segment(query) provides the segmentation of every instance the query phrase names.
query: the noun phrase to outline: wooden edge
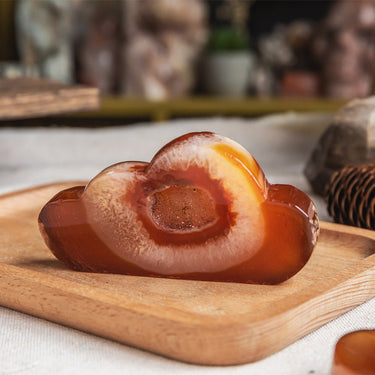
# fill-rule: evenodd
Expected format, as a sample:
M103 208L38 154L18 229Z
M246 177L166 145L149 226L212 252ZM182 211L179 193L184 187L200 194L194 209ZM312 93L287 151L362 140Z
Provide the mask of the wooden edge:
M88 182L86 179L86 181L82 181L76 180L78 181L61 181L48 183L40 185L37 185L20 189L15 191L8 192L3 194L0 194L0 200L5 199L19 195L43 189L47 189L51 188L55 186L59 186L61 191L62 190L61 186L63 189L76 186L86 186ZM57 188L56 192L57 194L59 190ZM62 187L65 186L66 184L66 187Z
M100 302L104 304L118 306L124 310L135 311L139 314L160 317L160 311L158 314L156 310L150 310L149 305L133 301L125 300L122 294L74 281L28 269L10 264L0 263L0 278L8 275L27 282L36 283L45 287L54 289L59 294L68 294L87 299L93 299L93 301ZM169 308L167 312L163 310L163 320L181 322L188 319L190 323L195 314L185 313L178 309ZM213 323L207 319L207 324ZM58 283L55 282L58 278Z
M109 300L100 299L100 303L96 300L98 296L95 289L95 299L91 297L92 293L83 293L85 288L80 288L80 293L75 292L75 285L69 292L61 290L54 285L52 278L50 283L41 281L37 272L31 270L28 278L23 278L24 270L14 266L0 265L0 284L4 293L0 296L0 303L8 307L58 323L169 357L191 363L211 365L230 365L253 362L273 354L331 320L372 297L375 293L375 285L374 270L361 274L354 280L348 280L338 288L345 293L340 294L342 300L337 301L337 290L331 290L318 298L326 304L320 313L314 299L275 317L255 322L223 324L218 324L210 317L208 324L202 324L200 318L198 322L169 320L169 316L157 316L149 309L144 313L125 308ZM108 333L107 324L108 320L113 321L114 328ZM148 332L152 332L158 340L147 340ZM92 319L92 311L100 313L101 319ZM349 301L345 296L347 293L353 296ZM364 294L363 283L367 283L367 289ZM69 309L59 309L63 305L68 305ZM298 317L298 325L291 324ZM102 295L100 288L98 293Z
M330 230L342 233L364 236L375 240L375 231L373 230L357 227L341 224L331 222L321 221L320 220L320 225L321 229Z

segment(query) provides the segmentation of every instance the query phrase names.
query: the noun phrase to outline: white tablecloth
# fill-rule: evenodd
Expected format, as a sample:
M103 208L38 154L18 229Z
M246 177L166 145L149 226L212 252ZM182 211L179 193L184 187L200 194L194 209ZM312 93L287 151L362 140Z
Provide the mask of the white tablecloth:
M317 204L320 218L329 221L324 202L313 195L302 173L303 168L312 148L329 120L327 115L305 115L285 114L253 120L229 119L209 119L181 120L166 123L95 129L63 128L36 128L28 129L0 128L0 193L40 184L63 180L88 179L96 175L100 170L113 163L125 160L149 160L160 147L177 136L192 131L209 130L225 135L239 142L253 154L264 170L271 183L292 183L311 195ZM237 374L278 375L329 374L334 347L337 339L345 333L356 329L375 328L375 298L333 321L274 355L252 364L227 367L197 366L179 362L33 317L5 308L0 307L0 374L58 375L63 374L154 374Z

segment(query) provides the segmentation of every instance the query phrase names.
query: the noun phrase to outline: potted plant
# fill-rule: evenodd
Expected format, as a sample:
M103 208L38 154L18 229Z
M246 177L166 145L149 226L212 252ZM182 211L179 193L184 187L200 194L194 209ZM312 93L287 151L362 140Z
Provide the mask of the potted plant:
M215 29L212 32L207 45L207 52L203 61L203 81L205 89L209 94L223 96L244 96L248 87L250 71L254 62L253 57L249 49L249 40L245 33L240 32L238 29L229 26Z

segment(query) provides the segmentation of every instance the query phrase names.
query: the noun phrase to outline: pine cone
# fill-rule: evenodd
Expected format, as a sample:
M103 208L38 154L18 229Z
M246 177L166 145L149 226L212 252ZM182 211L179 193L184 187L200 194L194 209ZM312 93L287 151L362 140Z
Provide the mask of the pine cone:
M328 211L335 221L339 223L371 229L375 230L375 164L357 166L349 165L344 167L333 174L327 187L325 196L328 203Z

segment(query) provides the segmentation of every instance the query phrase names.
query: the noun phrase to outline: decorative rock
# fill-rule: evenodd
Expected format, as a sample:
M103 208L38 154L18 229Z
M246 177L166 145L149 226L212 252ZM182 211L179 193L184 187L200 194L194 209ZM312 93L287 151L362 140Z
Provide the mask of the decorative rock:
M194 83L194 68L200 52L206 41L207 30L206 23L206 6L202 0L146 0L142 1L124 0L124 25L126 38L123 49L123 70L121 86L124 94L144 97L154 100L162 100L170 97L183 96L189 93Z
M332 123L322 135L309 160L305 168L304 172L314 191L322 196L332 174L337 170L348 164L357 165L375 163L375 96L364 99L358 99L350 102L338 111Z
M74 5L81 0L68 1L64 0L47 0L43 1L33 0L20 0L17 5L16 19L17 31L17 38L21 60L25 67L29 71L35 71L37 76L48 78L59 81L69 83L73 81L73 57L71 43L71 24Z
M314 50L316 58L321 65L323 82L325 86L324 89L326 96L349 99L369 96L372 90L373 80L374 52L373 43L375 36L375 2L372 0L339 0L334 2L323 23L318 29L318 32L312 48Z

